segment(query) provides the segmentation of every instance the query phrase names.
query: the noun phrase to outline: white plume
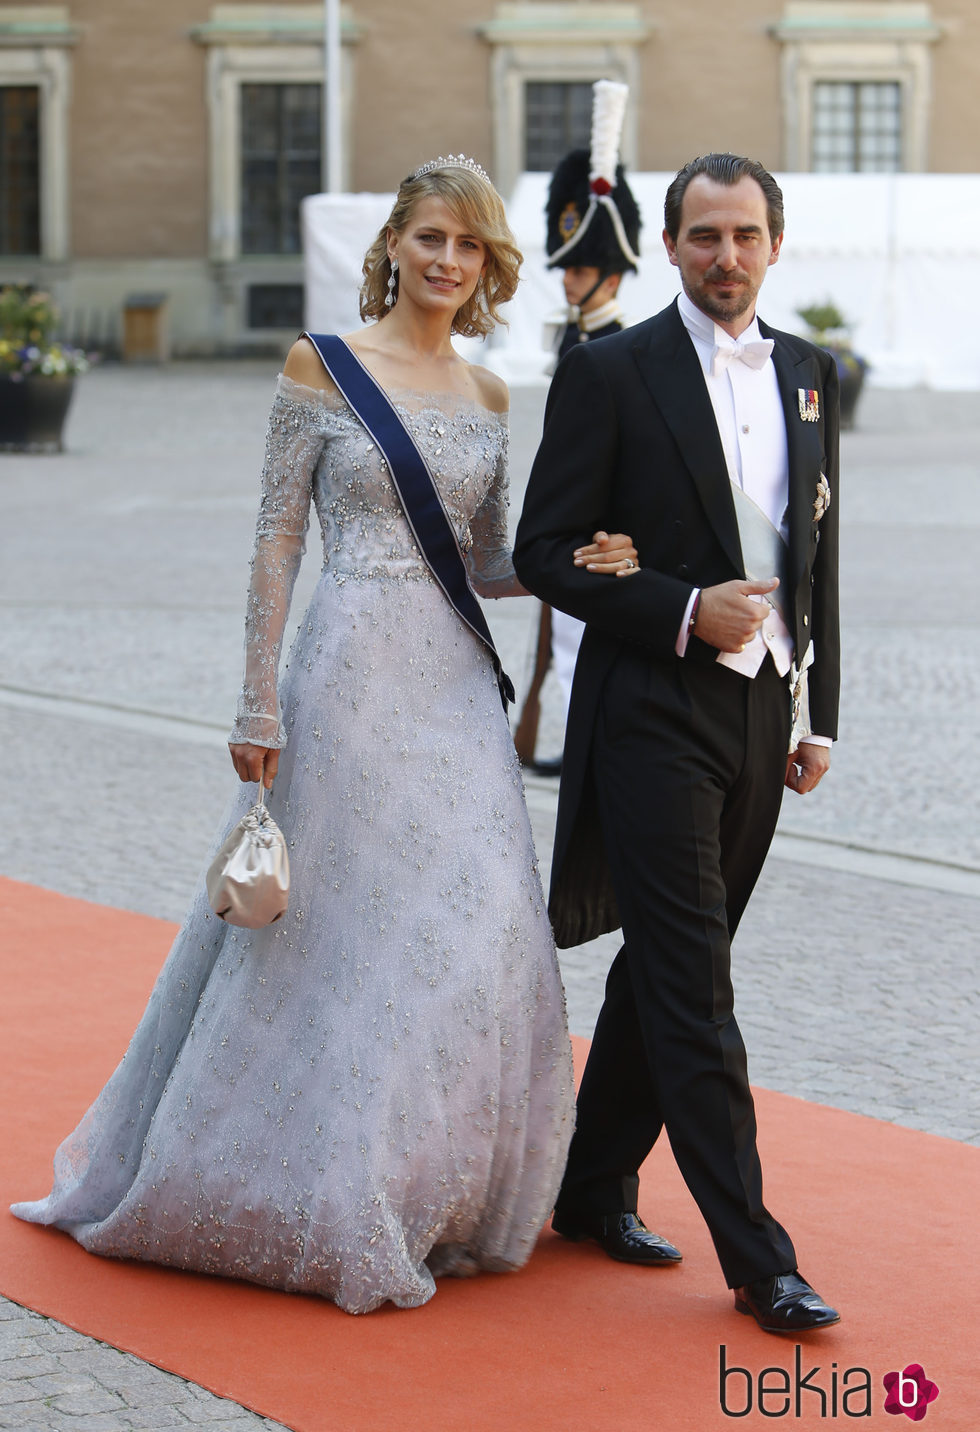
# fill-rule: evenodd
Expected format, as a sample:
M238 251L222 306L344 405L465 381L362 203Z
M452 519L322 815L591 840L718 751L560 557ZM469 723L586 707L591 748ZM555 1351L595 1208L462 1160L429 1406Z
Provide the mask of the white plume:
M610 186L615 186L621 134L629 91L627 85L609 80L599 80L593 86L592 128L590 149L591 157L590 183L599 178L606 180Z

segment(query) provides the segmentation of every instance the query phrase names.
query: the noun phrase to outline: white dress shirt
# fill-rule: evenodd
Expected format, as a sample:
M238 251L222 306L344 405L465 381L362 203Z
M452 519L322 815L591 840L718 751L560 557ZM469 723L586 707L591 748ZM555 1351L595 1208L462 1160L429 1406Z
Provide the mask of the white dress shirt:
M678 301L679 312L700 361L726 461L729 476L761 510L785 540L788 536L788 455L784 410L771 357L758 368L734 359L720 372L713 371L716 351L731 348L734 340L682 292ZM771 605L765 621L742 653L719 652L718 661L751 678L755 677L769 651L781 676L788 673L794 656L794 641L780 614ZM763 343L756 318L739 337L738 343ZM686 650L689 610L681 634ZM777 575L765 572L760 578Z

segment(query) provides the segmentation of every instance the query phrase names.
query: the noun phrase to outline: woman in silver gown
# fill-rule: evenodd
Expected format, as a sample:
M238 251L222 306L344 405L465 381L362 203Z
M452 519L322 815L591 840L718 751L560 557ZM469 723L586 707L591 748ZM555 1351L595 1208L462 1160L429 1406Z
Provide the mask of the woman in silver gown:
M55 1188L46 1200L13 1206L18 1217L64 1229L89 1250L326 1295L350 1312L425 1303L438 1275L519 1268L528 1258L557 1193L573 1122L573 1080L563 996L513 745L488 654L452 609L420 556L375 445L325 373L308 339L291 350L271 411L247 614L245 685L230 749L242 780L276 781L269 808L288 838L293 883L286 917L257 932L228 927L211 912L201 884L122 1063L55 1158ZM429 165L402 185L391 219L366 257L362 313L379 321L347 341L388 394L430 465L480 595L519 594L506 543L506 388L452 350L450 332L485 333L516 287L519 256L490 181L466 160ZM280 703L277 682L282 637L313 500L322 533L324 570L289 654ZM620 538L585 551L602 575L632 570L633 547ZM247 811L255 792L242 785L223 830Z

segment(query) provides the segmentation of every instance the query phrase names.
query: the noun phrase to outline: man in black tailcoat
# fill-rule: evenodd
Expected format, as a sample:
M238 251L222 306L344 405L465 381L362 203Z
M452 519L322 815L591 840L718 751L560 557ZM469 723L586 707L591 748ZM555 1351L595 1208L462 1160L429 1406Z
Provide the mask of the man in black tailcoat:
M549 905L559 946L577 944L622 925L625 943L612 966L579 1098L577 1128L553 1223L559 1234L594 1238L616 1259L655 1266L678 1263L679 1251L644 1227L637 1215L638 1169L662 1130L711 1233L735 1305L769 1331L794 1332L831 1325L840 1319L800 1275L791 1238L765 1207L745 1049L733 1013L729 947L772 840L784 785L803 795L815 787L829 766L839 692L837 561L838 389L833 358L800 338L768 328L756 318L756 296L783 243L782 195L772 176L754 161L717 153L690 162L667 190L664 243L684 289L670 308L616 336L577 346L560 364L550 391L544 429L517 535L514 564L523 583L539 597L587 622L571 698ZM626 580L595 585L568 560L599 526L632 535L641 567Z

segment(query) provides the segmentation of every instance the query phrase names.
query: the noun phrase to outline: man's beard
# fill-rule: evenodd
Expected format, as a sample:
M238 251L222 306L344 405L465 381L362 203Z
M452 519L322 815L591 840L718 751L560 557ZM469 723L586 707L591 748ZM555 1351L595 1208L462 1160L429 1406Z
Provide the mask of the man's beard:
M692 302L708 316L716 320L729 321L740 317L752 308L758 293L747 280L742 280L743 286L738 293L726 300L713 296L708 286L708 281L719 276L710 271L694 294L684 285Z

